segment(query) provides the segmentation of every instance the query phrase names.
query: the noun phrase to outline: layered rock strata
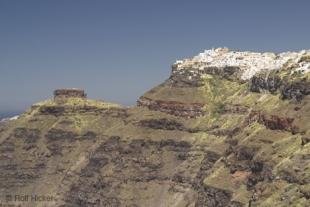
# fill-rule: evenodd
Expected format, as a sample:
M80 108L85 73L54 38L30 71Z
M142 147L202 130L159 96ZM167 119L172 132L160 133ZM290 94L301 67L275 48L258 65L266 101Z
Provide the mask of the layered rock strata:
M193 58L177 61L172 67L171 76L161 84L142 95L139 99L137 106L125 107L115 104L87 99L84 90L58 90L54 99L34 104L31 108L16 119L7 121L0 124L0 196L0 204L8 206L76 207L81 206L103 207L120 206L142 207L147 206L190 207L293 206L308 207L310 191L310 142L309 51L289 52L280 54L231 51L226 48L221 48L206 51ZM18 195L48 196L50 200L34 202L19 199Z

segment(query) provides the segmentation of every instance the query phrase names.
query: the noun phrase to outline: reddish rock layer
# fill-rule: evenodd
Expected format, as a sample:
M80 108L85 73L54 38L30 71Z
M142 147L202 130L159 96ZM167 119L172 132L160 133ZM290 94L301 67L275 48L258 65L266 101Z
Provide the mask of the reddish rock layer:
M249 124L257 121L258 123L263 124L267 128L273 130L283 130L293 132L293 133L296 132L297 128L293 123L294 122L294 118L288 117L280 117L276 115L269 115L259 111L252 111L249 115L247 119L247 123Z
M203 111L204 104L200 103L183 103L175 101L173 101L153 100L145 97L141 97L137 102L137 105L149 108L150 110L154 110L159 111L173 115L178 116L190 118L193 118L204 115L204 109Z

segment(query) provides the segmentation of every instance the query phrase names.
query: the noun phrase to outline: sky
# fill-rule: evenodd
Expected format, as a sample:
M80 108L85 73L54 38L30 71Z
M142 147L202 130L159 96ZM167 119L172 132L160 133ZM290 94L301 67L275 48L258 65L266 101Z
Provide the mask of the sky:
M194 56L205 49L220 47L227 47L232 49L256 51L271 51L276 52L310 49L310 0L304 0L213 0L193 0L189 1L176 0L35 0L0 0L0 113L11 111L23 111L32 104L52 97L53 90L59 88L84 88L89 98L115 102L125 105L133 105L139 96L169 77L171 64L178 59Z

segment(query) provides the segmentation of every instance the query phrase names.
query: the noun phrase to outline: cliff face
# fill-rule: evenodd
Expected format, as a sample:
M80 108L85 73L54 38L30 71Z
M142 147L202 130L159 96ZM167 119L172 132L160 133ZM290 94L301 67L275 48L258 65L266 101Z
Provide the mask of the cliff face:
M309 78L310 52L306 51L276 54L229 51L226 47L207 51L192 58L173 63L171 76L160 85L152 89L140 97L136 107L126 108L114 104L86 99L83 92L78 92L82 97L66 95L56 100L46 101L35 105L16 120L9 121L0 125L0 195L12 196L10 201L6 196L0 197L0 203L19 204L25 206L201 206L308 206L310 191L310 119L310 82ZM49 196L50 200L38 201L22 201L18 195Z

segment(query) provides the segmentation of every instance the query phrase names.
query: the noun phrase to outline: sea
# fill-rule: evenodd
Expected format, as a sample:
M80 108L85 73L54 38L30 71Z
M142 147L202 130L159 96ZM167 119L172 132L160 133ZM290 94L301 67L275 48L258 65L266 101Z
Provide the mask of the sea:
M22 113L22 111L0 111L0 120L5 119L3 118L8 118L18 115Z

